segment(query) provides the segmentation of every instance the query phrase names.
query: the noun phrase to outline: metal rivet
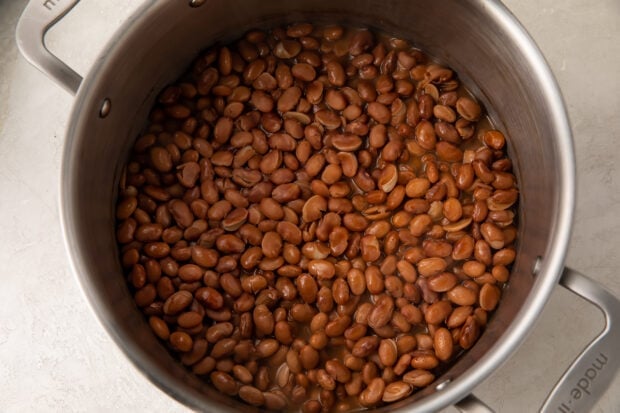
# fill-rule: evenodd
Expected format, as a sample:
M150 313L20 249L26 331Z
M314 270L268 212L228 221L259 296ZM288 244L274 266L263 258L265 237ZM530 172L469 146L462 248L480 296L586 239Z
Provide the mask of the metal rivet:
M447 379L443 381L435 386L436 390L440 391L444 389L451 381L451 379Z
M195 8L202 6L206 1L207 0L190 0L189 2L189 6Z
M105 98L103 102L100 109L99 115L102 119L103 118L107 117L110 112L111 108L111 102L109 98Z
M532 268L532 275L536 276L540 272L542 265L542 259L539 255L535 260L533 265Z

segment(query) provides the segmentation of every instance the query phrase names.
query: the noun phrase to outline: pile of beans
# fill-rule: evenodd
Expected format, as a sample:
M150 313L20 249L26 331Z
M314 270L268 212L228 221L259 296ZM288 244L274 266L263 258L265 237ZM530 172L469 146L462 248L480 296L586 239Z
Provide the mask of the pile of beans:
M497 305L515 255L515 213L518 194L504 135L491 127L480 105L463 87L452 70L435 63L405 41L358 29L335 26L316 28L306 22L265 32L254 29L232 45L212 47L199 57L185 76L162 92L151 113L148 127L136 142L120 183L117 236L122 262L137 305L146 315L153 331L193 373L206 379L220 392L268 409L315 413L378 406L400 400L431 384L462 352L473 346Z

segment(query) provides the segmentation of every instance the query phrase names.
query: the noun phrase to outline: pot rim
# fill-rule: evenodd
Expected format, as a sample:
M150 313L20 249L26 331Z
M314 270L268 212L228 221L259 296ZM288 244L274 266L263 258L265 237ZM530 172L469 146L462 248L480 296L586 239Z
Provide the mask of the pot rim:
M436 384L437 391L414 402L417 412L437 411L462 399L510 357L529 334L559 280L570 240L575 202L575 162L572 135L565 105L555 77L538 46L512 13L498 0L475 0L479 7L485 9L500 23L507 33L520 47L527 59L528 66L536 75L544 92L545 102L552 114L548 121L552 123L557 143L559 178L559 195L556 208L558 212L550 238L552 242L547 254L531 272L537 274L530 293L510 326L491 349L463 374L450 381ZM183 386L177 386L153 372L153 364L132 345L109 319L104 318L100 309L108 305L90 286L85 263L79 255L73 252L77 241L77 231L72 217L74 212L72 201L74 186L73 171L78 154L75 148L77 132L81 130L83 119L89 115L83 109L91 106L95 81L105 64L95 64L84 79L74 102L64 143L60 185L60 208L61 228L72 271L77 278L89 305L101 324L117 345L137 369L167 394L188 406L198 408L202 403L196 390ZM104 62L109 55L115 54L115 46L124 37L132 35L131 27L137 20L157 11L158 3L146 2L117 30L96 62ZM397 409L387 406L377 411L409 411L412 405L408 405Z

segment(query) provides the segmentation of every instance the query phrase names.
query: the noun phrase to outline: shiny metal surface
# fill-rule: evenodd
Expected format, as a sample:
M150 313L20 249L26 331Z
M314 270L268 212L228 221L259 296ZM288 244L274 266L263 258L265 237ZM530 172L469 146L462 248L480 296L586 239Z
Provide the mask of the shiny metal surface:
M454 407L461 413L494 413L494 411L481 400L475 397L472 393L463 399L456 403L455 403Z
M574 163L570 131L561 96L544 59L525 31L502 5L493 1L370 1L318 1L300 0L292 2L262 1L225 1L213 0L196 9L183 2L147 2L120 30L78 91L66 142L62 175L62 217L67 247L75 270L94 310L110 334L132 361L154 382L174 397L197 409L235 411L241 405L219 394L185 371L155 338L134 304L122 277L115 244L113 206L120 170L133 140L141 128L156 94L166 83L179 75L201 49L216 42L232 38L249 28L305 19L368 26L412 40L420 47L455 69L492 112L492 117L511 138L509 150L513 158L521 186L520 245L511 283L497 312L484 335L472 350L437 381L451 380L438 391L431 387L383 411L433 411L462 399L509 356L525 337L542 309L560 274L570 232L574 200ZM105 120L99 117L100 106L106 97L115 103ZM533 277L531 270L538 255L542 257L539 275Z
M45 33L77 4L79 0L43 0L39 1L30 1L24 10L16 28L16 40L21 53L32 64L40 70L47 74L69 92L75 94L83 78L66 64L50 52L45 45Z
M576 271L566 267L560 280L560 284L600 308L604 313L606 324L604 330L581 353L567 370L551 392L540 411L545 413L558 412L581 412L590 411L594 404L605 392L620 367L620 360L617 349L620 342L620 330L617 325L620 320L620 301L597 283Z

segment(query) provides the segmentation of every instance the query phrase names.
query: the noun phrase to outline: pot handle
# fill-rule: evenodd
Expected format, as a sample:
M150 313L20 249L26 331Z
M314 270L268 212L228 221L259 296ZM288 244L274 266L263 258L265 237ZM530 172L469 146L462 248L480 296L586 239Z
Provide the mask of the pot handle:
M595 402L603 395L609 386L620 366L620 358L617 353L617 347L620 342L620 330L618 326L620 319L620 301L599 284L586 276L570 268L565 268L560 281L561 285L600 308L604 314L606 323L604 330L583 350L562 376L544 403L541 412L555 412L568 413L590 411Z
M617 354L617 346L620 341L620 329L617 325L620 319L620 301L599 284L588 277L570 268L565 268L560 279L560 284L572 292L582 297L601 309L604 314L606 323L604 330L582 351L553 388L540 410L541 413L573 413L590 411L595 402L603 395L609 386L620 366L620 358ZM473 395L469 395L454 406L463 413L475 413L492 412L491 409Z
M76 93L82 81L82 77L66 64L48 50L45 44L45 36L48 30L73 8L80 0L32 0L26 6L18 22L16 30L16 39L18 47L22 54L30 63L53 79L72 94Z

